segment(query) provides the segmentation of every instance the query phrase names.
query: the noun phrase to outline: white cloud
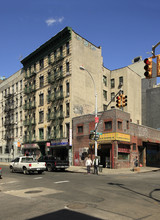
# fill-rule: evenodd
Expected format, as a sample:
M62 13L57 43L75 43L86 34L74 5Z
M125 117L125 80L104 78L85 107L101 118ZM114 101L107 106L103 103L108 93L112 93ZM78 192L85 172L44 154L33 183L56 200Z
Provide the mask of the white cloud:
M63 21L64 17L62 17L57 19L51 18L50 18L45 21L48 26L51 26L55 23L61 23Z

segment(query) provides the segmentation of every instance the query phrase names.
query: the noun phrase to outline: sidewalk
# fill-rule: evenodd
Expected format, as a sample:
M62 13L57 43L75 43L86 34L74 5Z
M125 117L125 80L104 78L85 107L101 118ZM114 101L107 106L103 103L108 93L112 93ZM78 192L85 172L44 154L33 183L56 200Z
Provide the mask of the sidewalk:
M106 168L102 168L102 172L99 172L99 175L115 174L131 174L140 173L149 172L156 171L160 170L160 168L154 167L140 167L140 171L139 172L137 171L133 171L132 168L128 168L114 169ZM86 167L80 166L70 166L70 167L65 170L67 170L71 172L80 173L87 173L87 171ZM94 168L92 166L91 171L92 174L94 169Z

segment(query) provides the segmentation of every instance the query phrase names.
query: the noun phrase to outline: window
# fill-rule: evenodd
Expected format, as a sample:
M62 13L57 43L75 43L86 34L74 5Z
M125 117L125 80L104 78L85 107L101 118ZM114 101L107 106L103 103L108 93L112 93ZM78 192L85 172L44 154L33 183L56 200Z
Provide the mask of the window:
M47 134L49 140L51 137L51 127L49 125L47 129Z
M50 107L48 110L47 121L50 121L51 111Z
M20 106L22 106L22 95L20 98Z
M117 124L118 122L118 129L121 130L122 130L122 121L118 121Z
M83 132L83 126L81 125L77 127L78 131L78 134L82 134Z
M12 94L14 94L14 85L12 85ZM9 94L9 93L8 92L8 94Z
M127 119L126 124L126 128L129 129L129 121Z
M113 91L111 94L111 98L112 102L115 102L115 93Z
M22 79L20 82L20 90L22 90Z
M107 77L103 75L103 83L106 87L107 85Z
M61 45L60 50L60 55L62 58L63 54L63 47Z
M115 79L111 79L111 88L114 88L115 86Z
M23 132L23 127L21 125L20 130L20 136L22 136Z
M136 143L133 143L133 151L136 151Z
M39 139L42 140L44 139L44 130L45 129L41 128L39 130Z
M66 84L66 96L69 96L70 90L70 85L68 81Z
M16 129L16 137L18 137L18 126Z
M34 71L36 74L36 63L34 63Z
M44 59L42 59L39 61L40 69L40 71L43 67L44 69Z
M18 92L18 81L16 84L16 92Z
M48 75L48 83L52 82L51 81L51 72L49 70Z
M39 123L43 123L44 119L44 113L45 112L41 111L39 113Z
M103 96L105 100L106 102L107 100L107 91L103 90Z
M44 94L40 94L39 97L39 106L43 106L44 104Z
M39 80L40 84L39 83L40 88L44 86L44 76L40 76Z
M66 135L67 139L69 136L70 124L68 123L66 123Z
M63 72L63 66L60 66L60 73L62 76Z
M57 55L57 50L55 50L54 53L54 58L56 61Z
M63 138L63 125L60 125L60 138Z
M105 130L112 130L112 121L106 121L105 124Z
M18 123L18 112L16 112L16 123Z
M48 64L52 63L51 62L51 54L48 54Z
M125 153L118 152L118 160L128 160L129 156L129 154Z
M123 76L122 76L120 77L119 78L119 85L123 85Z
M66 53L68 56L69 52L69 42L67 42L66 45Z
M66 65L66 72L69 72L69 62L67 62Z
M70 115L70 104L68 102L66 105L66 116L69 117Z

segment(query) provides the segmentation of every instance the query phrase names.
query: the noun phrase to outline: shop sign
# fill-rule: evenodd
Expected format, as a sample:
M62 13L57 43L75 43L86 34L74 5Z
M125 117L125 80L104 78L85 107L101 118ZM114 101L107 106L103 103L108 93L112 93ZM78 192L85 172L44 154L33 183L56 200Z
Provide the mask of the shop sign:
M121 133L116 133L116 140L125 141L130 142L130 135Z
M107 133L100 135L99 140L100 141L107 140L112 141L110 140L115 140L115 133Z
M50 147L50 142L47 142L46 145L48 147Z
M125 153L130 153L130 149L128 148L122 147L118 147L118 152Z
M109 141L116 140L130 142L130 135L121 133L119 133L115 132L117 133L105 133L101 135L100 136L98 141Z
M59 141L51 141L51 146L64 146L68 145L68 139L63 139Z
M39 150L39 148L38 144L24 144L23 148L28 148L26 149L33 148L38 148Z

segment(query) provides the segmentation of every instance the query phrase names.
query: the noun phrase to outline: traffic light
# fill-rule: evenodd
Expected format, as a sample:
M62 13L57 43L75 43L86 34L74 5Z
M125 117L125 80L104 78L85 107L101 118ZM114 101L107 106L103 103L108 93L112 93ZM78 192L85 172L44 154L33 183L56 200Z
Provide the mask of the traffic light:
M127 96L123 95L122 96L122 107L128 106L127 105Z
M160 55L157 55L157 77L160 77Z
M89 138L89 139L94 140L95 136L95 131L90 131Z
M145 71L144 76L147 78L152 78L152 58L146 58L144 61L144 62L146 65L144 67Z
M100 135L99 136L99 132L98 134L96 133L94 137L94 140L98 140Z
M121 98L122 100L121 95L120 95L115 98L117 99L116 102L117 103L116 106L120 108L121 106Z

